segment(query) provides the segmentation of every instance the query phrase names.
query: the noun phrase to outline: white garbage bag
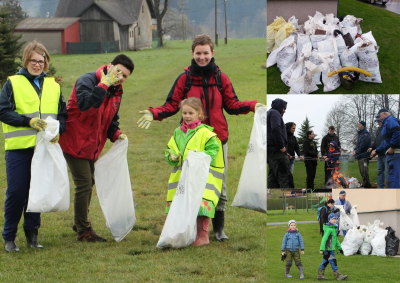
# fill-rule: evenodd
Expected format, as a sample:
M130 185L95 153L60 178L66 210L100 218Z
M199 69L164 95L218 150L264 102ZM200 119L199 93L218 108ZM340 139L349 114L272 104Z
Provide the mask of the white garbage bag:
M384 222L382 222L379 220L375 220L373 224L368 223L369 230L372 231L373 231L374 237L375 238L377 234L378 234L383 231L388 231L383 228Z
M369 33L365 33L361 35L361 37L364 41L364 39L371 41L374 46L377 46L377 43L375 39L372 34L372 31L367 32Z
M289 37L285 39L282 43L279 48L276 49L271 52L267 59L267 68L277 63L278 67L281 71L282 72L288 67L294 63L296 58L296 44L294 36L289 36ZM282 54L278 54L282 52Z
M209 172L209 168L211 160L210 156L203 152L199 152L189 151L188 155L182 166L182 171L175 195L173 200L157 245L158 248L170 247L173 248L181 248L190 245L195 241L197 232L196 221L207 181Z
M385 251L386 247L386 242L385 238L387 234L388 230L384 230L386 229L379 231L380 232L376 235L374 237L371 241L372 250L371 255L383 256L384 258L386 255Z
M342 208L340 208L340 223L339 227L340 231L347 230L349 230L353 228L354 226L353 222L351 220L347 215L344 209Z
M327 92L332 91L339 87L341 84L340 78L338 74L336 74L330 77L328 77L328 73L336 71L338 68L336 67L334 62L335 58L335 54L333 53L322 52L321 54L323 57L327 65L327 69L326 67L322 72L322 79L324 86L324 90L322 91Z
M368 255L370 254L372 249L371 242L373 238L373 232L367 229L364 233L365 233L365 237L359 251L360 251L361 255Z
M296 51L297 61L300 57L301 53L303 50L303 46L306 44L310 44L310 50L311 48L311 43L310 36L306 34L298 34L297 39L297 44Z
M311 55L311 45L312 44L308 43L303 45L303 49L297 61L295 62L288 68L282 72L281 77L282 81L288 86L291 86L291 80L294 80L300 77L302 74L304 62L305 59L310 57Z
M350 214L350 218L355 226L358 227L360 226L360 224L356 209L358 205L354 205L351 210Z
M336 70L341 68L340 60L338 54L338 50L337 43L335 39L336 38L329 38L325 40L317 43L319 53L320 52L334 53L334 66L336 69Z
M364 43L362 38L359 37L354 41L354 45L353 46L349 48L349 50L355 53L358 49L358 48L362 46L363 44Z
M370 46L364 47L359 47L357 51L355 52L359 60L359 68L363 69L372 73L371 77L365 76L367 75L360 74L359 79L362 81L376 83L382 83L381 76L379 68L379 62L377 54L379 49L379 46L375 46L372 44L368 45Z
M327 66L324 64L320 64L322 65L317 66L309 61L308 61L306 62L305 63L306 73L300 77L296 79L290 81L291 85L291 87L288 93L289 94L307 94L315 91L319 89L318 88L314 81L313 76L314 73L318 73L322 71Z
M121 241L132 229L136 221L134 203L127 159L128 143L128 138L121 140L117 140L108 152L95 162L95 181L97 193L102 211L106 221L106 225L117 242Z
M354 41L356 37L357 33L357 27L355 26L351 26L353 27L345 27L341 28L341 33L342 31L343 35L346 35L347 33L351 33L350 34L353 40Z
M338 56L340 57L342 53L347 47L343 38L341 34L339 34L335 37L338 51Z
M317 51L319 50L313 49L310 57L305 59L305 63L307 61L309 61L315 65L317 66L321 65L324 61L322 55ZM321 76L322 72L318 72L313 74L313 79L316 85L321 85ZM305 66L304 64L302 75L306 73Z
M296 28L298 27L298 19L296 19L294 15L293 16L289 18L288 23L292 23L293 27Z
M358 59L354 52L347 48L346 46L346 48L342 53L340 57L340 59L342 67L358 67Z
M254 118L254 122L251 134L248 148L235 197L231 205L249 209L261 212L267 212L266 170L266 117L267 107L259 107L256 112Z
M342 249L345 256L353 255L357 253L362 244L364 239L364 235L362 231L357 229L356 227L351 228L353 229L348 230L348 231L342 243L341 244Z
M31 175L29 196L28 201L27 212L47 212L64 211L68 210L70 202L70 190L67 164L65 160L60 145L57 143L53 144L49 142L59 133L59 121L49 116L45 120L47 124L45 131L38 132L36 142L34 153L31 164Z
M318 42L324 41L325 40L327 36L325 35L310 35L310 39L312 44L313 49L318 49Z

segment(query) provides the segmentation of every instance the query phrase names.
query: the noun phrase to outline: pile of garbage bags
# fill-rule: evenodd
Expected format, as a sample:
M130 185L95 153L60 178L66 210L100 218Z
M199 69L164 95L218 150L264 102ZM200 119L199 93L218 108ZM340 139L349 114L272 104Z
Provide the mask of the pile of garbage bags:
M344 67L353 67L360 68L359 80L367 82L382 83L377 55L379 47L371 32L362 34L360 23L364 20L351 15L338 19L332 14L323 15L317 11L314 17L308 16L309 20L302 25L298 25L298 20L293 16L286 22L282 17L278 17L272 24L267 27L267 53L271 53L267 59L267 68L276 64L281 73L281 79L290 89L289 94L299 94L310 93L319 89L317 85L324 85L323 92L333 91L341 85L341 79L338 73L328 77L328 74ZM346 75L351 79L356 80L355 72L340 73Z
M340 221L339 230L347 230L347 233L341 245L344 255L347 256L354 255L358 253L362 255L371 255L384 256L389 255L396 256L399 248L399 238L395 236L395 231L390 227L383 228L384 223L379 220L375 220L373 224L368 223L367 225L360 225L357 214L355 204L351 211L350 216L347 216L343 208L340 208Z

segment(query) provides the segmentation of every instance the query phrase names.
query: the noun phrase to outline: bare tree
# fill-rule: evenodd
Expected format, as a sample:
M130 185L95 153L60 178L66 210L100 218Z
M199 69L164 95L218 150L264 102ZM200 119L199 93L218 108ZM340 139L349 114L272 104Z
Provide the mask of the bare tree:
M171 0L152 0L153 8L154 6L155 15L157 22L157 35L159 38L160 46L163 46L163 27L162 22L163 24L163 19L168 9L168 4L169 4Z

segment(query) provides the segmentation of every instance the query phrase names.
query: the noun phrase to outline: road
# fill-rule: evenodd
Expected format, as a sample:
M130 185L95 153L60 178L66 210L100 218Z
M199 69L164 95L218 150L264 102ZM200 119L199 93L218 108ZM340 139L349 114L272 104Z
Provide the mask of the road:
M317 221L297 221L296 224L303 224L316 223L320 223ZM283 225L283 224L287 225L289 223L287 222L275 222L271 223L267 223L267 225Z
M387 9L385 10L391 11L395 13L400 14L400 0L389 0L389 2L385 5L379 4L381 3L370 4L369 1L367 3L367 0L356 0L360 2L365 2L366 5L370 5L383 9Z

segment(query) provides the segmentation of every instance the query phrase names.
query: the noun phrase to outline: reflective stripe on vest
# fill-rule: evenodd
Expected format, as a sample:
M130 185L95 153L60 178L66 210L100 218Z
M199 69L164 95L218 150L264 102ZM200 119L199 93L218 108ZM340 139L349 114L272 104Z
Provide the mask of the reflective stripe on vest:
M41 99L39 97L35 89L26 77L22 75L15 75L9 77L13 91L15 104L16 109L14 111L24 116L31 118L39 117L45 119L49 116L57 120L59 99L61 94L59 85L54 80L54 78L44 78ZM33 129L30 127L16 127L3 123L2 124L5 141L5 150L23 149L35 146L37 130Z
M219 145L219 150L215 162L215 166L210 165L208 177L203 197L205 199L212 201L215 206L217 206L221 192L223 180L224 168L224 163L223 152L221 142L216 136L216 134L210 131L206 127L198 129L195 134L191 138L186 145L185 151L183 155L183 160L185 160L189 151L189 150L193 150L197 147L200 152L204 151L204 147L209 139L215 136L217 141ZM170 176L169 181L168 188L167 201L172 201L176 191L177 185L178 185L182 170L181 163L174 167ZM176 152L180 152L174 138L171 138L168 147Z

